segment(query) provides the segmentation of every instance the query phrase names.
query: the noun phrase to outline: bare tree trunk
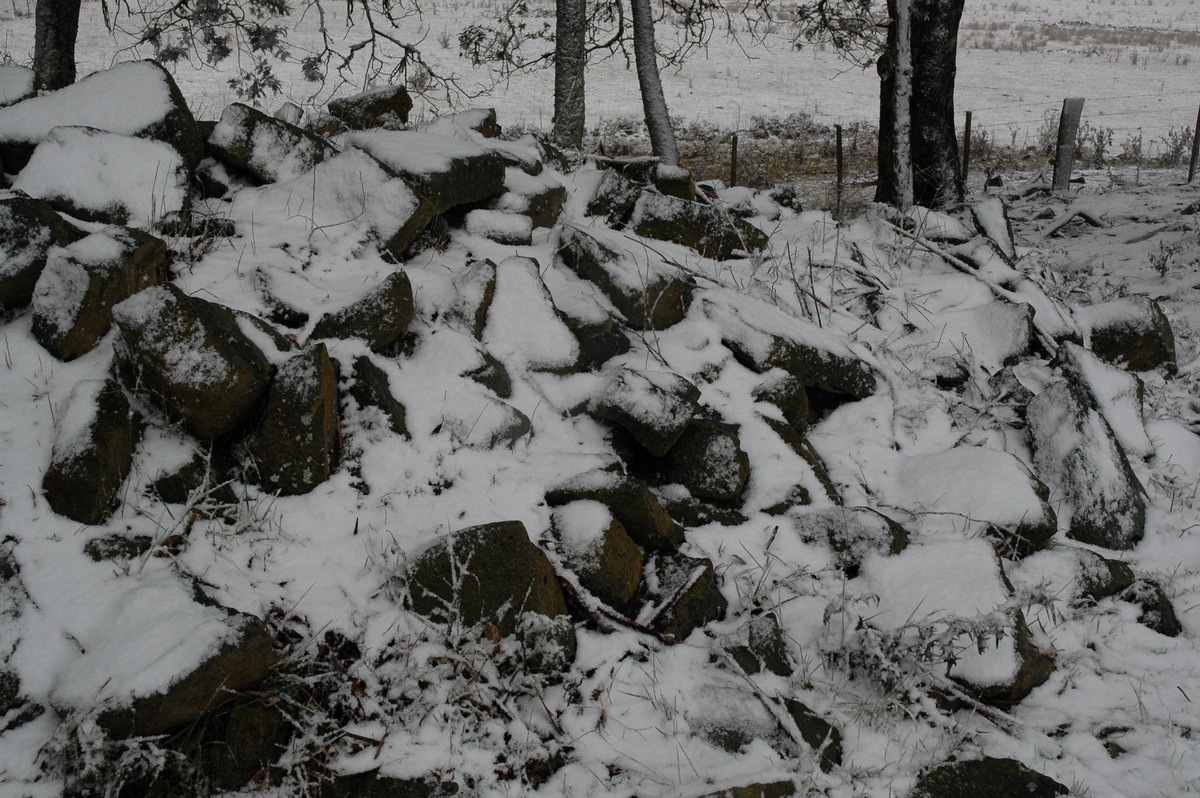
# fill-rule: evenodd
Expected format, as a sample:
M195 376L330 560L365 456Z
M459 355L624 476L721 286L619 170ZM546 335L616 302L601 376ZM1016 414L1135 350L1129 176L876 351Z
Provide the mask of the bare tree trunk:
M650 0L631 0L635 58L645 117L653 153L668 165L679 165L679 154L662 87L657 61L653 16Z
M584 77L586 62L585 42L586 32L586 0L556 0L556 37L554 61L555 77L554 113L551 140L558 146L566 149L579 150L582 146L585 123L585 88Z
M956 202L961 170L958 144L954 126L953 92L956 75L956 54L958 27L965 0L889 0L890 23L885 51L878 64L881 82L879 177L876 200L903 207L913 203L941 208ZM907 52L907 70L900 67L904 48ZM908 28L908 34L901 37L899 28L902 21Z
M35 35L34 70L41 79L45 88L56 89L72 84L76 80L75 49L79 19L81 0L37 0L35 16Z

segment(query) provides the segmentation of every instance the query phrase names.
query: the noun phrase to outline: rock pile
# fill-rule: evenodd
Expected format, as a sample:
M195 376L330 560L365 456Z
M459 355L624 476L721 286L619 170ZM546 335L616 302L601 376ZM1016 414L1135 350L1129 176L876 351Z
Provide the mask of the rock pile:
M897 458L874 507L847 491L807 437L814 422L878 393L889 377L866 349L762 299L709 285L669 256L668 244L719 261L764 249L768 236L673 172L614 161L596 171L588 192L568 195L564 156L538 137L501 141L494 113L472 111L409 127L410 100L402 88L382 89L337 101L307 129L235 103L214 123L196 123L169 75L154 63L137 61L86 78L72 87L0 108L0 157L17 175L13 192L0 199L0 306L10 314L30 305L33 334L51 356L67 362L101 346L113 349L111 374L76 386L40 489L55 512L83 524L101 524L118 505L146 424L173 425L191 438L197 458L154 483L163 503L204 503L218 486L238 481L281 496L307 494L353 463L341 432L347 411L373 413L392 434L407 437L414 410L394 390L414 346L430 346L439 329L410 334L421 302L460 340L453 385L489 399L487 415L471 418L447 391L441 422L457 447L509 448L533 433L532 419L507 401L520 379L581 378L576 415L606 429L614 455L608 465L583 469L545 487L552 528L537 531L506 517L452 533L412 559L402 574L412 611L442 623L457 622L522 642L530 669L562 673L576 656L575 624L630 630L673 644L726 617L728 601L713 563L688 549L688 529L766 513L804 540L830 546L834 567L870 586L883 605L863 626L882 636L904 635L918 608L905 605L905 580L943 580L949 567L973 580L978 607L924 605L946 613L928 627L988 615L995 643L948 666L946 702L1016 703L1048 677L1054 661L1034 644L1001 565L1040 552L1059 534L1109 550L1128 550L1143 536L1147 502L1129 459L1148 455L1136 370L1175 367L1170 328L1152 301L1091 308L1074 327L1012 269L1012 237L993 202L975 209L981 235L929 215L918 221L929 237L941 237L996 295L991 302L947 313L933 328L1000 331L993 346L932 360L931 381L952 390L975 368L994 368L996 396L1028 421L1033 470L1011 453L969 446ZM319 270L321 253L373 250L390 265L349 296L330 290L315 303L283 275L261 272L259 316L180 289L180 243L254 235L252 215L238 203L287 196L308 233L306 243L257 241L295 260L294 271ZM159 693L104 707L99 722L113 736L153 735L212 714L225 698L265 677L278 660L261 620L209 606L227 632L212 654ZM805 748L827 772L841 764L841 733L818 713L791 697L751 733L715 713L692 724L717 745L736 751L759 736L792 755ZM553 235L557 260L545 265L524 256L476 260L454 277L454 297L420 297L406 262L452 230L510 248ZM729 414L685 363L621 361L632 338L695 325L697 347L724 351L724 387L744 392L753 415ZM1078 549L1088 600L1120 594L1143 609L1144 623L1165 635L1180 627L1161 588L1113 560ZM779 618L769 613L750 618L743 644L729 646L727 665L744 675L793 673ZM124 186L116 173L58 179L99 147L155 167L162 203L119 190L99 196L93 185ZM151 113L117 118L86 98L114 80L144 91ZM935 515L953 516L982 538L918 541L911 527ZM1013 368L1039 345L1056 349L1054 381L1029 386ZM780 454L771 492L747 495L760 476L747 453L746 434ZM232 743L238 725L265 723L273 740L287 723L241 706L213 726ZM982 778L962 764L936 769L918 787L919 794L948 795L942 783ZM233 197L227 221L204 218L199 198ZM367 348L350 362L335 361L329 347L354 338ZM0 667L0 708L20 706L19 692ZM1005 775L1054 795L1058 786L1023 772ZM242 767L237 777L212 776L224 788L238 788L254 774ZM5 591L18 575L0 560ZM380 794L355 782L343 794ZM914 329L908 345L932 345ZM791 794L766 784L756 794Z

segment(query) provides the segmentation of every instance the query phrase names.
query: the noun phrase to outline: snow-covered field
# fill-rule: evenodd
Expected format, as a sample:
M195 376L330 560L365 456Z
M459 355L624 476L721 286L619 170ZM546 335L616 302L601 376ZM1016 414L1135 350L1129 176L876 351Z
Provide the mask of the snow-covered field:
M1055 120L1064 97L1088 97L1084 118L1095 126L1114 129L1113 151L1142 130L1147 157L1155 153L1170 130L1195 125L1200 95L1196 88L1200 73L1200 7L1191 0L968 0L964 16L956 96L957 112L974 111L974 130L985 130L1000 143L1030 144L1049 113ZM733 20L734 39L719 25L707 49L662 77L672 116L713 123L728 131L747 127L752 117L809 113L822 122L873 121L878 107L878 84L873 68L864 71L839 59L833 52L813 48L797 51L790 46L791 30L786 14L761 46L754 44L743 23ZM402 19L400 29L440 71L461 77L464 85L489 92L471 104L495 106L506 124L545 129L551 119L553 79L548 69L500 81L458 54L457 32L471 22L496 20L497 0L452 0L424 5L422 15ZM591 127L616 118L641 116L635 73L623 56L592 63L588 76L588 121ZM80 30L79 69L82 75L135 56L122 48L128 39L106 33L99 2L85 0ZM221 73L184 67L175 73L198 118L215 118L233 97ZM993 36L1004 42L1006 32L1020 25L1052 25L1063 22L1064 32L1036 50L989 48L982 44L982 30L999 27ZM32 46L32 17L0 20L0 42L15 63L27 63ZM301 80L298 71L284 69L284 96L262 103L271 112L283 98L302 104L329 99L318 88ZM1131 44L1096 43L1096 32L1128 30L1161 31L1163 37ZM299 54L313 49L312 26L302 22L290 38ZM529 3L531 28L552 17L553 3ZM670 28L662 26L659 37L670 41ZM1085 24L1091 36L1070 31ZM1171 38L1177 33L1192 34L1180 43Z
M79 384L110 372L112 339L71 363L58 362L33 339L28 309L5 316L0 331L0 541L13 552L29 600L0 630L25 696L49 709L0 737L0 796L59 795L66 775L140 748L98 747L92 718L66 708L166 684L225 632L190 595L195 583L220 604L267 618L286 637L301 692L333 668L329 640L351 641L345 686L285 752L286 788L261 785L263 794L297 795L304 768L448 779L470 794L699 796L750 782L796 780L798 795L906 796L922 772L950 758L1011 757L1090 798L1194 795L1200 782L1200 221L1200 191L1175 172L1142 174L1140 187L1098 172L1071 199L1007 196L1015 234L1015 268L978 276L953 267L948 246L928 241L947 220L931 218L909 236L877 214L837 224L826 212L793 213L741 188L722 193L772 237L761 256L714 262L675 244L634 242L630 262L648 270L652 250L686 267L702 288L690 316L667 331L634 335L632 351L607 365L678 372L700 386L702 404L739 428L752 471L739 521L689 527L685 551L714 561L728 616L670 647L632 631L579 630L579 655L564 682L520 681L489 667L492 642L430 629L399 610L398 574L410 557L451 529L520 518L536 539L552 527L545 488L617 457L605 427L577 410L603 392L609 372L564 376L539 369L571 348L556 315L527 291L498 289L482 343L453 325L451 312L470 261L532 256L550 296L564 307L588 294L556 257L557 232L538 231L530 246L501 245L457 229L445 251L425 250L404 264L417 300L411 350L384 362L412 434L402 440L365 411L345 418L347 464L309 495L277 498L246 487L235 524L146 498L145 485L188 460L194 443L170 424L154 420L139 450L122 509L102 526L80 526L51 512L39 487ZM1132 295L1159 299L1175 331L1178 372L1146 371L1144 419L1112 411L1149 502L1145 539L1118 553L1057 537L1051 549L998 565L976 519L1021 518L1039 504L1014 481L1029 465L1049 480L1058 470L1035 462L1027 426L989 379L1007 356L1011 326L989 322L999 282L1039 306L1039 321L1064 308L1063 324L1083 323L1089 307ZM236 234L176 240L175 283L186 292L262 316L267 288L313 316L345 304L393 268L363 242L383 207L310 206L302 183L238 190L226 201L204 201L199 210L233 222ZM728 352L715 308L747 307L784 329L794 322L864 359L880 378L876 393L831 412L808 433L847 505L868 505L906 519L914 545L897 557L870 556L852 578L828 544L799 537L789 517L765 512L797 487L820 493L813 471L769 431L755 376ZM960 108L1026 103L1033 118L1082 86L1133 99L1146 126L1192 124L1196 65L1103 63L1071 53L969 52L961 59ZM748 64L725 54L666 77L678 111L735 126L750 114L808 110L836 119L870 118L874 89L870 74L842 73L829 56L778 49ZM1013 707L945 710L931 696L953 674L986 682L1008 661L989 645L993 610L1021 608L1036 645L1056 661L1050 679ZM1184 629L1176 638L1148 629L1133 602L1079 594L1086 551L1120 559L1164 588ZM775 722L765 708L777 696L798 697L842 731L843 763L826 774L811 749L787 756L765 741ZM711 662L744 637L752 610L779 614L795 673L743 679ZM500 403L460 373L486 345L515 375L511 405L532 420L532 432L507 448L477 447ZM1034 18L1195 26L1200 9L1183 0L1124 7L1079 2L1020 4ZM495 100L502 123L544 121L549 93L545 75L517 79ZM594 71L591 117L637 113L632 74L610 63ZM227 100L218 77L199 71L178 76L198 115L216 117ZM138 556L95 562L82 554L85 544L110 536L151 538L155 547ZM565 175L570 223L592 229L581 208L599 175L587 170ZM566 763L539 787L499 774L567 750ZM1034 349L1015 368L1023 385L1044 388L1055 376L1045 352ZM91 22L84 52L93 69L109 65L113 47ZM713 726L736 726L751 739L733 754L705 736ZM963 388L938 388L948 357L968 364ZM341 364L369 354L361 340L328 342ZM1074 221L1052 236L1042 232L1065 211L1087 211L1101 226ZM26 43L29 20L6 23ZM1011 16L1009 4L973 11ZM527 270L512 285L537 285Z

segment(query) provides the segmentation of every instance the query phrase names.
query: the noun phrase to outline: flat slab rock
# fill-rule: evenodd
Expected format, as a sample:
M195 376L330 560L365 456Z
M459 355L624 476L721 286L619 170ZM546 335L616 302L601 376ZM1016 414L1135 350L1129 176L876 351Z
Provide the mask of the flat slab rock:
M414 189L431 200L440 214L452 208L487 199L504 192L505 165L501 156L472 142L427 133L380 131L351 133L347 138L347 144L366 152L411 184Z
M738 251L754 252L764 248L768 242L766 234L743 220L731 216L719 208L663 194L644 192L638 200L632 212L629 225L637 235L674 242L694 249L704 257L725 260Z
M209 149L224 163L247 173L260 182L267 183L291 180L312 169L319 163L333 156L337 151L327 142L303 129L240 103L233 103L226 108L208 140Z
M1086 341L1090 349L1103 360L1120 365L1132 371L1143 371L1161 368L1169 374L1176 373L1177 363L1173 331L1158 302L1148 297L1132 296L1076 310L1076 315L1086 332Z

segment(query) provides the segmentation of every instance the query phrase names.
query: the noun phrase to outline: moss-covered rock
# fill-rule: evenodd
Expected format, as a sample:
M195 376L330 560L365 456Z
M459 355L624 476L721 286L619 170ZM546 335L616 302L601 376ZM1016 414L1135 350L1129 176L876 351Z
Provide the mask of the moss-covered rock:
M141 439L144 427L141 416L133 410L120 387L113 380L79 382L73 391L54 444L50 465L43 479L42 485L47 501L55 512L80 523L99 524L111 514L118 499L119 491L131 469L134 450Z
M185 294L171 283L146 289L114 307L113 318L120 334L114 345L118 373L124 385L182 423L187 431L203 441L226 435L244 422L264 394L271 376L271 365L240 329L231 309Z
M67 247L51 252L34 292L32 333L41 345L60 360L69 361L91 350L110 329L112 322L112 308L118 303L149 286L157 284L165 275L168 253L165 241L134 229L110 227L95 233Z
M380 352L388 348L404 335L415 314L411 284L407 275L403 270L397 270L383 279L379 284L353 303L338 310L323 315L315 324L310 337L314 339L329 338L361 338L375 352Z
M263 490L283 495L299 495L310 491L328 478L335 464L338 436L337 368L323 343L309 348L279 365L267 395L265 414L257 429L246 442L246 450L253 463L251 470Z

